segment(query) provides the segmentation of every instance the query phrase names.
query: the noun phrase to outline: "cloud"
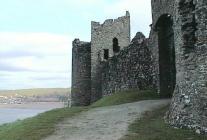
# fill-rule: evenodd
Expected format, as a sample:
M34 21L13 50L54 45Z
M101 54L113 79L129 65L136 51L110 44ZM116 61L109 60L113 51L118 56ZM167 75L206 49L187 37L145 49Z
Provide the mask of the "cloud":
M35 53L30 51L24 50L13 50L9 51L1 51L0 54L0 59L12 58L27 57L33 57L40 58L44 57L44 55L40 53Z
M7 72L3 72L2 75L4 74L7 76L1 77L1 73L0 76L1 85L0 83L0 89L11 89L30 88L48 88L65 87L70 87L71 82L70 79L70 74L72 73L68 72L64 73L65 72L56 72L58 73L53 72L47 73L49 72L35 72L31 74L31 73L27 71L25 72L15 73Z
M105 19L109 19L110 18L114 19L121 16L124 16L126 11L129 11L131 16L131 27L132 37L139 31L143 32L146 36L148 36L150 31L150 27L148 26L152 23L151 6L151 0L110 0L112 1L104 0L86 0L88 1L83 0L79 0L75 2L80 5L79 6L79 12L80 16L86 20L87 20L88 24L90 24L90 20L101 22L103 23ZM84 5L80 3L86 3L88 2L88 4ZM92 4L93 1L97 1L93 3Z
M5 76L6 82L0 77L1 84L0 85L0 89L5 88L10 88L14 89L17 88L50 87L60 87L64 86L66 87L70 86L71 80L72 41L74 38L79 37L83 40L87 40L90 41L90 21L94 20L95 21L102 22L106 19L111 18L116 18L125 15L125 11L130 10L131 18L132 38L137 31L142 31L147 36L149 33L151 21L150 0L77 0L73 1L67 0L38 0L34 1L30 0L25 2L23 5L19 3L19 0L12 0L12 2L6 1L2 5L4 6L0 15L1 19L0 36L0 75L8 74Z
M72 54L72 40L70 36L66 35L61 35L46 33L27 33L7 32L0 32L0 62L8 63L9 64L21 66L29 68L31 67L32 68L37 67L42 68L47 67L47 64L43 62L47 61L47 62L51 61L49 65L57 65L62 63L61 60L60 59L65 59L64 62L69 61L70 58ZM55 60L59 58L60 62L59 63ZM54 70L57 67L53 67ZM56 62L56 64L54 63L52 62Z
M61 53L67 50L71 47L71 37L68 35L60 35L48 33L38 33L30 32L32 33L14 32L0 32L0 47L1 45L0 51L8 50L21 49L25 49L34 52L56 53L61 52Z
M72 1L68 2L70 1L65 1L69 3L68 4L75 6L75 5L81 7L91 7L103 4L104 2L105 4L104 0L76 0Z
M33 71L33 70L25 68L19 66L15 66L8 64L0 62L0 71L14 72L22 72L29 71Z
M55 87L60 86L69 87L70 81L71 64L72 52L72 40L70 35L63 35L47 33L41 33L43 32L38 33L8 32L0 32L0 75L6 73L8 74L7 78L6 75L3 80L1 77L1 83L8 81L0 85L0 88L10 88L13 84L14 88L37 87L50 87L54 86ZM16 84L14 83L18 83L20 82L23 84Z
M106 15L114 16L115 17L122 15L125 11L129 11L131 16L131 23L132 35L134 36L136 32L140 31L144 33L147 37L149 35L150 29L149 25L150 25L152 21L151 14L151 0L118 0L120 1L116 1L111 4L106 6L104 11Z
M56 80L54 81L59 80L57 81L61 80L65 81L69 81L69 74L68 77L65 73L65 76L61 76L63 75L59 76L61 75L47 77L37 77L31 78L34 80L41 81L45 81Z
M5 77L9 77L11 75L4 73L0 73L0 78Z

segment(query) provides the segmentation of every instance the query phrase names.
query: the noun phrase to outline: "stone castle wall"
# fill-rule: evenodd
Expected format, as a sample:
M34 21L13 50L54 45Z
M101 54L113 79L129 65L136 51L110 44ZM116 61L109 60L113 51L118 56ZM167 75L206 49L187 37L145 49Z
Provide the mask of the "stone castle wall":
M149 51L148 44L147 45L148 40L146 39L142 33L137 33L136 37L132 40L131 44L123 50L117 55L114 56L107 61L103 61L100 66L102 71L101 70L102 76L102 92L103 96L107 96L112 94L116 92L123 91L131 89L137 89L141 90L153 88L152 77L152 65L151 52Z
M84 43L77 40L73 43L74 47L73 52L73 81L72 92L77 91L72 97L75 103L79 105L87 105L99 99L103 96L112 95L114 92L131 89L145 89L152 88L157 89L158 94L164 97L172 97L172 101L167 115L168 121L173 126L182 128L185 127L195 129L201 133L207 133L207 0L152 0L152 16L153 22L151 26L151 30L149 39L145 39L139 32L130 45L130 18L129 13L115 20L106 20L103 25L92 21L92 30L91 43ZM118 38L121 51L117 53L113 53L113 37ZM108 60L104 60L104 49L109 49L109 56Z
M88 105L90 104L91 92L91 50L91 44L87 42L82 42L78 39L76 39L73 41L72 60L72 89L71 93L72 103L73 106L83 106Z
M176 87L172 101L168 116L169 118L169 122L171 125L183 128L184 127L194 129L196 129L198 133L207 133L207 38L207 2L204 0L200 0L196 1L192 0L181 0L177 2L178 8L178 20L181 24L180 25L180 35L181 41L178 54L177 63L177 76Z
M152 29L150 37L150 46L152 46L153 57L154 63L154 71L156 76L155 81L157 80L158 89L160 89L160 66L159 55L160 57L159 48L159 42L158 44L159 36L158 38L159 30L155 29L157 24L162 16L166 14L171 15L173 20L174 43L175 49L176 76L176 82L170 109L168 115L168 120L171 125L182 128L186 128L195 129L201 133L207 133L207 83L207 47L206 43L207 33L207 2L204 0L197 0L199 1L191 0L160 1L152 0L152 8L153 22Z
M167 14L172 15L173 18L175 18L174 14L175 12L175 0L151 0L152 16L152 21L151 30L149 38L149 48L152 53L153 61L153 84L156 85L156 88L159 94L160 94L160 77L159 58L159 51L158 36L158 32L156 29L156 24L161 16ZM175 34L177 33L176 31ZM175 37L176 39L176 34ZM175 45L176 47L176 44Z
M99 87L101 83L97 66L99 65L99 62L104 60L104 50L108 50L109 53L108 56L111 57L115 54L113 50L113 40L115 37L118 41L118 44L121 50L129 45L130 41L130 17L129 12L126 12L126 15L113 20L114 19L109 19L107 20L102 24L95 22L92 21L91 26L91 63L92 63L91 67L92 87L92 102L97 100L97 99L101 98L101 91L100 87Z

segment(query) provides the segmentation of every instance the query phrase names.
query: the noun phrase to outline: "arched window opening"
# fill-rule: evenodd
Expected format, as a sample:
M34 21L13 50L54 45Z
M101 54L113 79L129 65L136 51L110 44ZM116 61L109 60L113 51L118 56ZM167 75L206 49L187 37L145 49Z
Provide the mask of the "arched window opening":
M113 51L114 53L118 53L120 51L120 47L118 41L118 39L117 38L113 38Z

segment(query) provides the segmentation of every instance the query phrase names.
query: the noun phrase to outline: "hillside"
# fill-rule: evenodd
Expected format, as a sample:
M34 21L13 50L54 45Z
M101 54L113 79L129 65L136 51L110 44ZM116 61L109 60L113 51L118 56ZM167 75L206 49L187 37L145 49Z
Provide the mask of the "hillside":
M36 89L29 89L13 90L0 90L0 96L12 96L17 94L23 96L43 96L58 95L64 95L70 93L70 88L38 88Z
M38 89L30 89L12 90L4 90L0 91L0 103L9 104L20 104L24 102L41 102L58 101L63 101L67 99L70 93L70 88L40 88Z

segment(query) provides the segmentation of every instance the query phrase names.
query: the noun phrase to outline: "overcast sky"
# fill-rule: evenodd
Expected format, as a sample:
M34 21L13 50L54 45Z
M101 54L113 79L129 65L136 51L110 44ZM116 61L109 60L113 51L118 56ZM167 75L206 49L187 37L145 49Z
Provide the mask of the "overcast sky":
M66 87L71 87L71 53L72 47L71 43L74 38L79 38L84 41L90 41L90 24L92 20L97 21L102 23L105 19L114 18L125 15L125 11L129 11L131 15L131 36L133 37L137 31L142 31L147 37L150 29L149 26L151 23L151 9L150 0L1 0L0 3L0 90L5 89L45 88Z

